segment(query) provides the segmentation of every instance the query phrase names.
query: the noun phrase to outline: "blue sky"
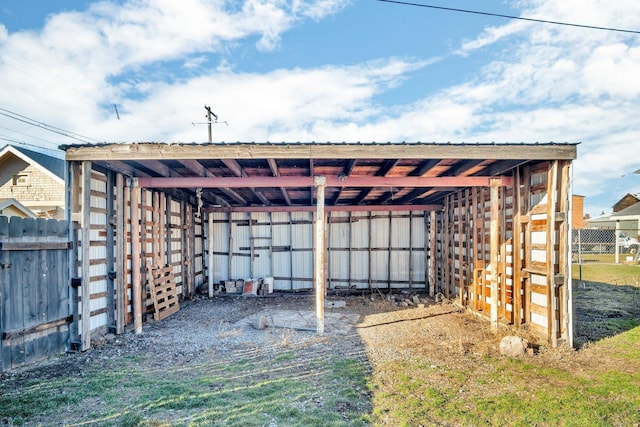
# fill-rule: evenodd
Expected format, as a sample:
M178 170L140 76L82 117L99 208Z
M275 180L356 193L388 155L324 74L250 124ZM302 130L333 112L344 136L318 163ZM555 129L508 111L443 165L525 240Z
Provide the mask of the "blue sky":
M172 142L204 142L208 136L204 122L204 104L210 105L223 123L214 126L214 141L309 141L580 142L574 169L574 193L585 195L586 212L595 217L627 193L640 193L640 158L640 35L557 26L366 0L257 0L235 1L197 0L46 1L1 0L0 11L0 108L100 141L119 142L153 141ZM634 0L484 0L425 0L423 4L639 31L640 3ZM0 143L16 141L48 149L78 141L0 115Z

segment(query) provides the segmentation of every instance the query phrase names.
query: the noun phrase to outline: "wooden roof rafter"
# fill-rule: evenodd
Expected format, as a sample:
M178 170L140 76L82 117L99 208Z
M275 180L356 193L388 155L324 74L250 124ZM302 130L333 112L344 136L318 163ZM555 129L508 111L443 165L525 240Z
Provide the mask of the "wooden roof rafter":
M248 175L237 161L232 159L223 159L222 161L231 171L234 174L238 177L248 177ZM258 192L255 188L251 187L246 187L265 205L270 205L270 202L262 193Z
M267 159L268 164L274 177L278 177L280 176L280 172L277 165L277 161L274 159ZM282 187L280 187L280 189L287 205L291 207L292 203L286 188Z

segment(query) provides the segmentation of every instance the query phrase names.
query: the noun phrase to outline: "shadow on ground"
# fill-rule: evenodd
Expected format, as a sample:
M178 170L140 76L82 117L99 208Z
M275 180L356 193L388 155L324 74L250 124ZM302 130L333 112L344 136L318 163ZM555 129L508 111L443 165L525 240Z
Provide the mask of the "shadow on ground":
M595 342L607 337L613 336L634 328L640 325L640 287L624 285L614 285L596 282L573 280L573 289L574 326L575 334L574 343L578 349L590 342Z

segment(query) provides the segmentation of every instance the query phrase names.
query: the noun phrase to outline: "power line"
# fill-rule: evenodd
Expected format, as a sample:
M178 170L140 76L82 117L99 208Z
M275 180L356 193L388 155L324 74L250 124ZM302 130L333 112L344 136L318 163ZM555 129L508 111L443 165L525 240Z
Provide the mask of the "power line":
M419 7L442 10L457 12L474 14L512 19L541 23L567 26L590 29L609 31L620 32L634 34L640 34L640 31L636 30L631 30L608 27L596 26L579 24L547 20L523 17L494 13L479 11L446 7L416 3L394 0L377 0L375 1L402 5Z
M8 136L9 135L0 134L0 140L7 141L13 144L31 147L35 148L39 150L45 150L57 154L55 155L59 155L63 153L60 149L56 149L48 148L25 142L17 140Z
M1 108L0 109L0 115L2 115L10 118L36 127L85 143L98 143L103 142L92 138L70 131L47 124L17 113Z

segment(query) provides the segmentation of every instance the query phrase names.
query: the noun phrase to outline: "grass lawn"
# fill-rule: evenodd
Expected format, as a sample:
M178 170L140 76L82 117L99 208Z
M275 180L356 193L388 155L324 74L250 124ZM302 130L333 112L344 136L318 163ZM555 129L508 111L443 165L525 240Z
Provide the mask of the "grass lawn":
M605 283L615 285L623 285L640 286L640 266L636 265L616 264L612 263L585 263L581 265L577 264L572 264L572 274L574 280L579 280L581 271L582 280L594 282Z

